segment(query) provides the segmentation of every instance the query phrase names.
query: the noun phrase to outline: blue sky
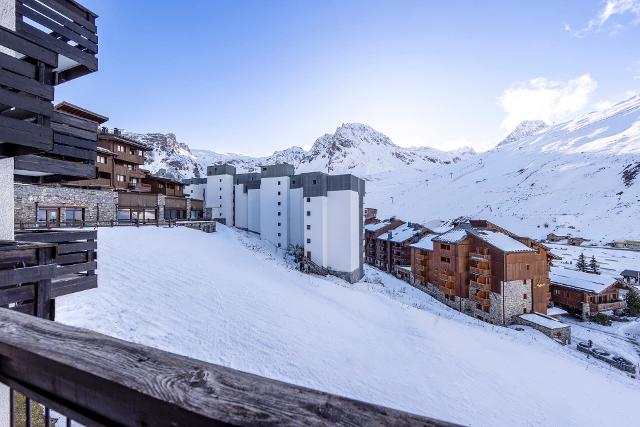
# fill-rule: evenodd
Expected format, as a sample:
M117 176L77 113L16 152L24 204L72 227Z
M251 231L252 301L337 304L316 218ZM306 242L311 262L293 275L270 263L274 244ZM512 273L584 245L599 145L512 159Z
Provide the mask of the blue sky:
M108 125L138 132L172 132L193 148L261 155L294 145L309 147L316 138L347 122L363 122L387 134L397 145L427 145L446 150L467 144L481 150L493 146L522 119L564 120L630 96L640 88L640 0L508 1L467 2L311 0L249 1L85 0L81 1L99 15L100 71L58 88L56 100L68 100L110 117Z

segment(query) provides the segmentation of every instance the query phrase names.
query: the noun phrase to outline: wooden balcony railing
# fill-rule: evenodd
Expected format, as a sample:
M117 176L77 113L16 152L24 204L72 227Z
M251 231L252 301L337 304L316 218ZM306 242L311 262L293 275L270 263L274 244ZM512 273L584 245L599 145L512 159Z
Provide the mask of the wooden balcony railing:
M96 175L97 123L83 119L58 111L53 111L51 124L53 131L53 145L51 150L45 154L20 156L15 159L16 174L35 172L46 174L49 182L62 180L67 181L81 179L94 179Z
M470 286L471 286L483 291L490 291L491 289L491 284L489 283L485 283L473 280L470 280Z
M589 303L591 313L593 313L611 310L622 309L626 308L627 304L623 299L622 301L617 301L605 303Z
M200 426L223 425L335 425L366 426L374 425L413 426L453 426L449 423L266 378L121 340L87 330L45 320L0 308L0 381L12 389L45 406L45 414L52 410L74 421L87 426Z
M10 157L47 152L51 152L54 146L52 122L53 114L54 85L97 70L97 41L95 21L96 15L71 0L15 0L16 31L0 26L0 46L5 48L0 54L0 157Z
M492 259L491 258L489 254L487 254L476 252L470 252L469 254L469 258L475 259L483 261L488 262Z
M491 275L491 270L488 268L482 268L474 267L470 267L469 269L472 274L483 276L487 276L490 277Z

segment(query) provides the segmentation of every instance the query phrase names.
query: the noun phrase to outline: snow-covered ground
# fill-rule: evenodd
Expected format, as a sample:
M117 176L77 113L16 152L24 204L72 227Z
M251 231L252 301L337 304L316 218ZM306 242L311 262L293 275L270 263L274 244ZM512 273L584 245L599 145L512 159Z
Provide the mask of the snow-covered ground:
M407 284L368 267L365 280L352 285L338 279L308 276L294 270L278 251L256 238L222 226L213 235L183 228L104 228L99 230L99 288L60 298L57 305L57 320L248 372L468 425L629 425L629 410L640 402L640 382L532 331L528 333L486 324L447 308Z
M640 270L640 251L604 247L582 246L574 246L563 244L548 244L554 254L561 257L563 259L554 261L554 265L560 268L575 269L576 262L581 253L584 255L588 264L592 256L595 257L600 270L601 276L606 277L611 280L611 284L615 278L619 278L622 271L626 269L635 270Z

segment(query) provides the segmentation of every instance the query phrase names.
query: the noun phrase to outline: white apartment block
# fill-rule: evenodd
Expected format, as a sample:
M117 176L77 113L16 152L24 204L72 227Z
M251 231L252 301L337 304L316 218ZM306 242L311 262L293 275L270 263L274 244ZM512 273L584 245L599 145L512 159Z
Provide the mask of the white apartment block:
M205 203L209 217L239 228L260 234L262 238L283 249L301 249L307 259L336 275L353 282L359 280L363 273L363 211L364 181L352 175L330 175L320 172L295 174L294 167L288 163L262 167L260 173L236 174L233 165L210 166L204 195ZM186 192L195 191L200 182L186 183Z
M182 180L185 186L184 195L192 199L201 200L205 200L206 192L207 178L194 178L190 179Z

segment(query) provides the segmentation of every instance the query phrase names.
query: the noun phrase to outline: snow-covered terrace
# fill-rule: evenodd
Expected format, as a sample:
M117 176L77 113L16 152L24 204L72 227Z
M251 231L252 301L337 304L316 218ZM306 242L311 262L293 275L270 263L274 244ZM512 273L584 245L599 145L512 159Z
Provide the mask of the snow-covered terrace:
M615 283L616 280L607 275L599 275L566 268L553 266L549 275L551 283L573 288L593 293L600 293Z

